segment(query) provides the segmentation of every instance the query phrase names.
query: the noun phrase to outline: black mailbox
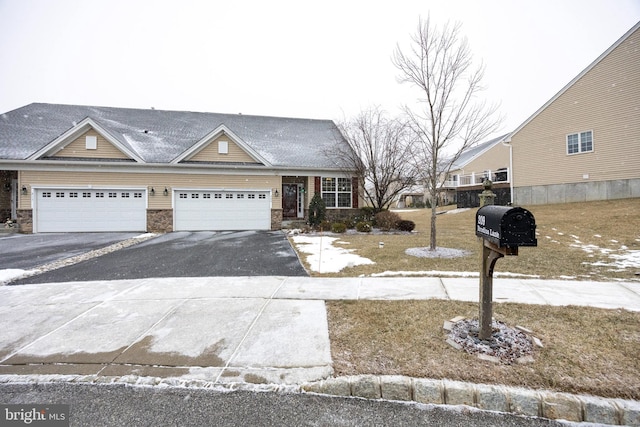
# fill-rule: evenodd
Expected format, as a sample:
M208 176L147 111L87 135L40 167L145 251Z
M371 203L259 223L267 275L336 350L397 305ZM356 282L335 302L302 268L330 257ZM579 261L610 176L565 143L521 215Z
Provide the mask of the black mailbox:
M513 248L521 246L537 246L535 218L528 210L518 207L514 207L490 205L479 208L476 214L476 235L485 239L495 244L500 247L506 247Z

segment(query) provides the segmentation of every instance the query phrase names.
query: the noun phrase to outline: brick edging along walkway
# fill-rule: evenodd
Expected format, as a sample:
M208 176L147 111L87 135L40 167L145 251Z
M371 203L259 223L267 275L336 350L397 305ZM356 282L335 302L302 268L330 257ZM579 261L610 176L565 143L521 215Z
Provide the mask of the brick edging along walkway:
M302 391L339 396L348 396L372 399L381 399L403 401L412 401L429 404L465 405L480 409L579 422L585 422L617 425L640 426L640 402L630 400L601 398L592 396L533 390L495 385L486 385L444 380L419 379L402 376L386 376L362 375L361 376L339 377L301 385Z

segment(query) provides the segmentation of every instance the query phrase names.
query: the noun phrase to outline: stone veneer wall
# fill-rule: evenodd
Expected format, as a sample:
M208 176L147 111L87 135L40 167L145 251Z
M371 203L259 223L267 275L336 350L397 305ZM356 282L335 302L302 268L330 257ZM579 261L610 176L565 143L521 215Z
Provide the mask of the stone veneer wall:
M33 211L30 209L20 209L16 211L18 216L17 221L19 225L21 232L26 233L33 233Z
M153 233L165 233L173 231L173 209L147 209L147 231Z
M281 209L271 209L271 230L279 230L282 228L283 214L283 210Z

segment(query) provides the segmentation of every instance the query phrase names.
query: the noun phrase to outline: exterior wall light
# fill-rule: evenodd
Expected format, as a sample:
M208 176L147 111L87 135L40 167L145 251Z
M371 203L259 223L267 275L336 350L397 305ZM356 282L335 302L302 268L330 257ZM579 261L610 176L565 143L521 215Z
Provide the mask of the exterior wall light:
M276 188L274 193L275 197L279 197L279 193L278 188L277 190Z
M155 190L152 186L150 192L151 196L154 196L155 194Z
M27 195L28 193L27 187L24 184L21 189L23 195Z
M168 196L169 192L168 193L168 189L166 186L164 189L163 195L164 193L164 196Z

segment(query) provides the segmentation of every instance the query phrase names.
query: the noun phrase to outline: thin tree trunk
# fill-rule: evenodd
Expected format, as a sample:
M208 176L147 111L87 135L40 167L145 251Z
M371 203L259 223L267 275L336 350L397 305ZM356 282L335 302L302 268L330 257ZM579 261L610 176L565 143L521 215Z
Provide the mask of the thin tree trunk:
M430 233L430 250L436 250L436 216L437 200L436 198L432 193L431 198L431 210Z

